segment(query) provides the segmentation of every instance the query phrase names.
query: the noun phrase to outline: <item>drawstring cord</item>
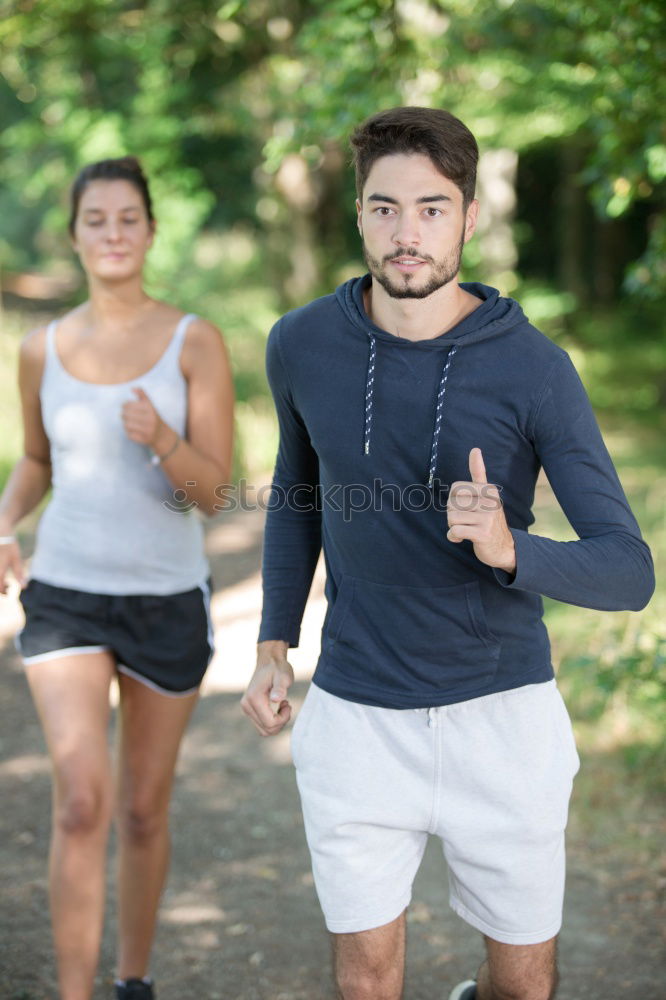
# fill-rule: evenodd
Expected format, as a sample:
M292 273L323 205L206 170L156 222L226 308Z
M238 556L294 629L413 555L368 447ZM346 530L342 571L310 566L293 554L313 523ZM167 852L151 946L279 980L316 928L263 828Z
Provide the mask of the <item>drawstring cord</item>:
M438 453L438 448L442 419L443 405L446 386L451 361L457 350L457 346L455 344L450 350L443 368L438 392L436 410L434 431L432 441L429 472L428 477L428 488L432 489L434 481L434 477Z
M373 399L375 366L376 358L376 338L369 332L370 350L367 373L365 401L365 419L364 442L364 455L370 454L370 445Z
M441 374L437 398L434 428L431 447L430 462L428 476L428 488L432 489L437 461L439 440L442 421L444 396L446 391L446 385L452 358L456 353L457 345L453 345L449 352ZM376 339L373 334L368 333L370 348L367 372L365 401L364 455L370 455L371 432L373 408L376 357Z

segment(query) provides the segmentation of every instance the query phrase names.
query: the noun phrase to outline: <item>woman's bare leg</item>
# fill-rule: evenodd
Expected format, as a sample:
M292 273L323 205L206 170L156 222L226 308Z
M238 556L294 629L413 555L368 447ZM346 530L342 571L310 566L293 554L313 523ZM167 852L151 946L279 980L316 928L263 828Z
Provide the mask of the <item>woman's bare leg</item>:
M97 967L104 911L106 850L112 807L112 777L108 746L109 688L116 666L109 653L71 655L30 665L26 669L33 698L41 720L53 766L53 818L49 870L50 905L57 961L61 1000L89 1000Z
M117 797L119 858L119 917L118 976L123 979L140 978L147 974L150 951L154 935L158 907L168 868L170 845L168 823L168 813L175 767L182 737L198 696L171 697L157 692L131 677L120 674L121 710Z

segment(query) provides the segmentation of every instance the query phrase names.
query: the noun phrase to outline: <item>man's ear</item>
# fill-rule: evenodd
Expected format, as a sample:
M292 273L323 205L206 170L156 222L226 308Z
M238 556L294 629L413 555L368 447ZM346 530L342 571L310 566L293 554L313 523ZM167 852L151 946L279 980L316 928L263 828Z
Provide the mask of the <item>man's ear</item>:
M478 219L480 205L477 199L473 199L466 211L464 238L465 243L472 237L475 231Z
M361 201L357 198L355 202L356 209L357 213L357 228L361 236L363 235L362 224L362 206Z

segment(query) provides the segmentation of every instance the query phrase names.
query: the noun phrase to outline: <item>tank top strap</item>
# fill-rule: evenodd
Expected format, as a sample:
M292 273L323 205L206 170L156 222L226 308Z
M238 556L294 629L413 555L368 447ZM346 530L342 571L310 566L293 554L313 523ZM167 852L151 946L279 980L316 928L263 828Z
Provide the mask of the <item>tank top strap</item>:
M152 375L153 371L160 371L163 373L168 370L180 374L180 357L187 330L192 320L196 318L195 314L186 314L179 321L173 333L166 349L157 363L148 375Z
M197 318L196 314L188 313L181 318L174 332L170 346L178 358L180 355L187 331L191 322Z
M46 362L52 366L58 360L55 340L55 336L58 322L55 318L48 324L46 332Z

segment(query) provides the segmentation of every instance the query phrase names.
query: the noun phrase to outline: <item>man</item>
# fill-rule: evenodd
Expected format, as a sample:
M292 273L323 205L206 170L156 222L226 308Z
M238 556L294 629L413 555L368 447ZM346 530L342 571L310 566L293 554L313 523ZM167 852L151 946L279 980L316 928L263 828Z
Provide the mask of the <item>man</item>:
M280 422L280 444L265 538L263 615L256 670L242 704L261 734L277 734L290 718L288 648L298 644L299 627L321 545L326 559L328 608L317 669L294 730L292 745L317 891L334 944L336 983L342 1000L397 1000L402 994L406 909L428 834L440 836L449 870L451 907L485 936L487 956L475 979L454 987L450 1000L548 1000L556 990L556 937L561 924L567 808L578 760L567 712L555 686L540 595L596 609L641 609L654 587L652 563L601 438L583 387L567 355L529 324L518 304L485 285L457 283L463 245L473 236L479 208L474 196L478 145L464 124L443 110L403 107L379 113L360 126L352 137L356 170L358 223L369 273L279 320L268 339L268 372ZM579 539L566 543L528 534L535 484L541 465Z

